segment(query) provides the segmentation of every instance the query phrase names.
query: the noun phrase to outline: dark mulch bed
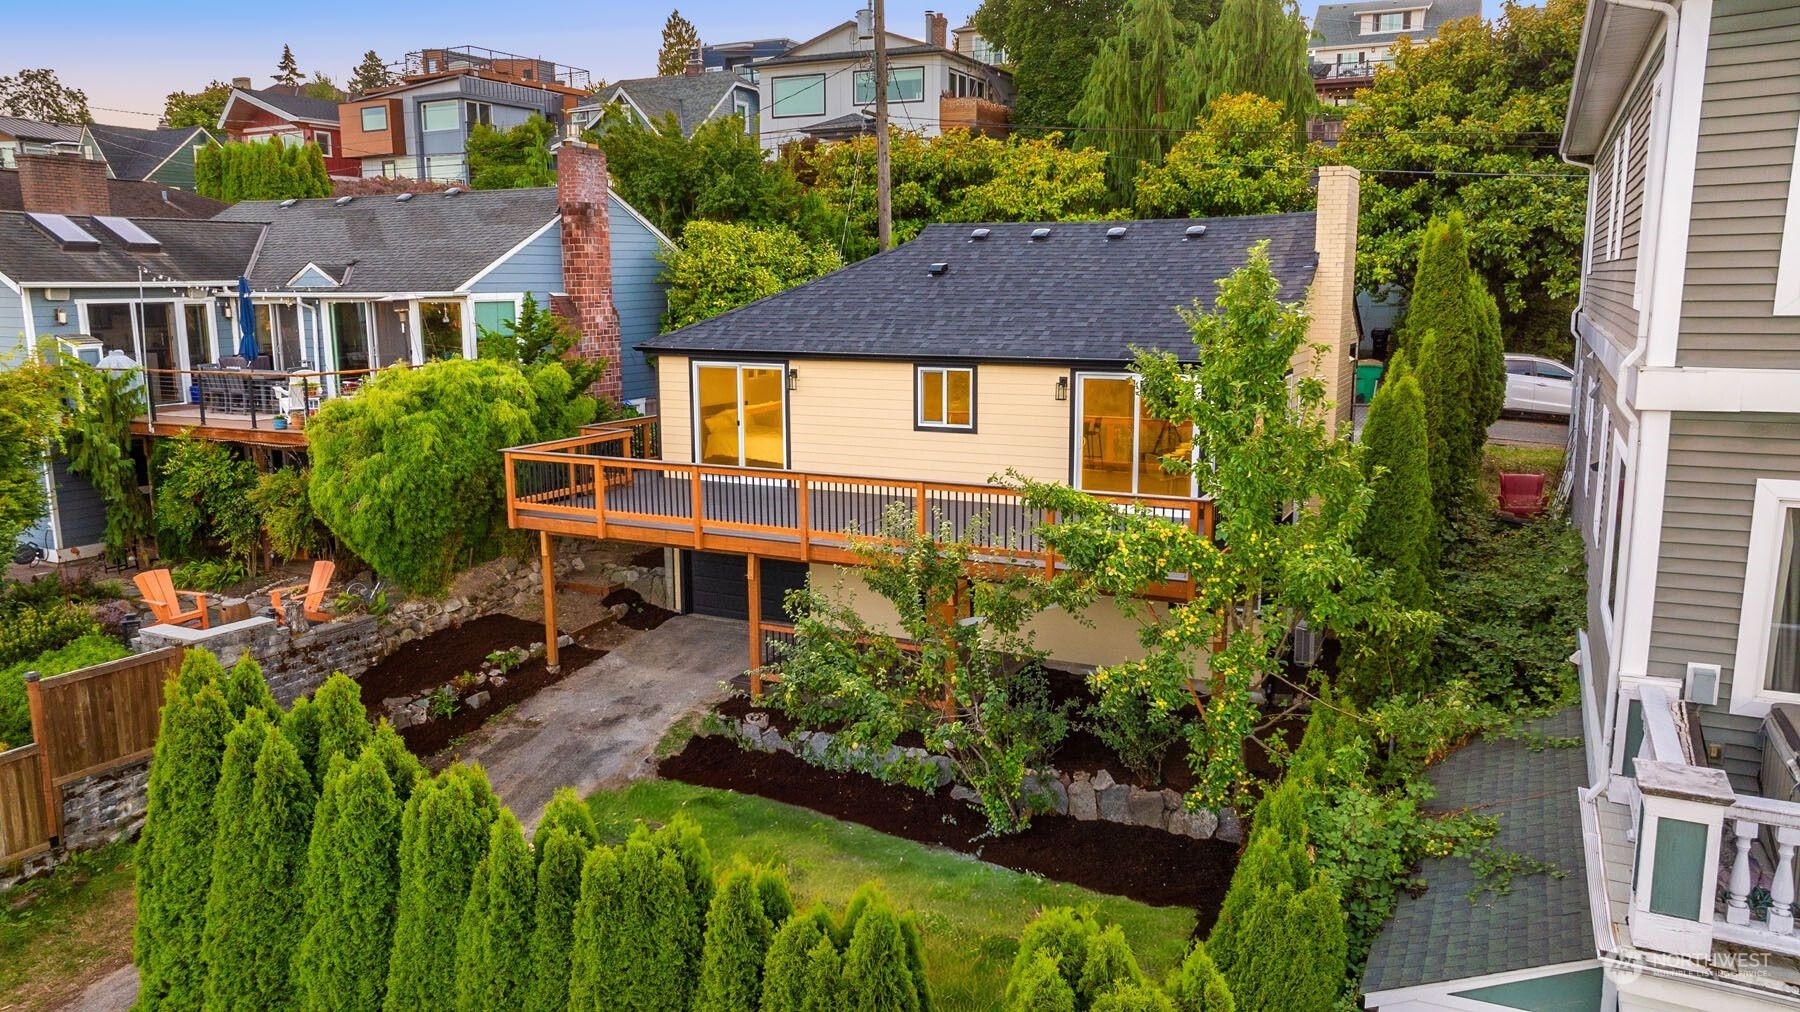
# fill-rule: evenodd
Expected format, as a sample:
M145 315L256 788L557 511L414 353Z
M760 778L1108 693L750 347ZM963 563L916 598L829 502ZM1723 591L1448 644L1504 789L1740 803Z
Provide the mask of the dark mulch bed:
M543 626L499 613L470 621L408 643L357 679L371 720L381 715L382 700L398 697L415 698L465 672L476 671L491 652L543 641ZM533 658L508 673L504 687L482 686L468 691L488 691L490 700L480 708L463 706L449 719L432 720L400 730L401 736L413 753L423 756L440 751L454 739L474 730L495 713L530 696L603 655L603 651L573 645L560 650L561 671L551 674L542 658Z
M637 630L648 630L656 628L671 618L675 617L676 613L644 601L638 593L628 588L620 588L614 590L600 600L603 606L625 605L625 614L618 620L620 625Z
M942 792L934 795L884 784L864 775L836 773L814 767L788 754L748 751L722 735L693 738L680 754L662 760L658 775L692 784L733 790L791 804L918 842L946 847L991 863L1155 905L1192 907L1199 913L1198 933L1205 934L1215 919L1237 861L1237 846L1218 840L1192 840L1151 829L1039 815L1026 832L1008 837L980 838L986 827L980 812Z

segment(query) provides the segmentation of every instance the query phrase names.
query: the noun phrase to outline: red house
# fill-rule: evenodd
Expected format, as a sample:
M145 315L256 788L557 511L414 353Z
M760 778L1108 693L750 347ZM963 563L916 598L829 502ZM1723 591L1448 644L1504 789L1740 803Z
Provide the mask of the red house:
M260 141L278 139L283 143L297 145L310 141L319 144L328 171L332 176L361 177L361 164L358 159L342 157L338 102L316 98L302 93L297 86L277 85L258 90L249 89L249 78L237 78L219 119L218 128L232 141Z

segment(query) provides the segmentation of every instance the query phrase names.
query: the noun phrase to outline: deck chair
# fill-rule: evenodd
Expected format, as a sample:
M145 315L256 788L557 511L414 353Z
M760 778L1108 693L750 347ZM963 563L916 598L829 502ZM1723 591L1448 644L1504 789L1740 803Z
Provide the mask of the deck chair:
M293 596L304 592L303 602L303 614L307 620L315 622L327 622L331 617L323 608L325 595L335 571L335 562L321 560L314 562L309 581L303 584L273 589L270 593L271 601L278 621L285 621L284 595Z
M160 624L184 625L198 618L200 629L208 629L209 621L205 593L178 590L174 587L170 569L163 568L142 572L133 578L147 606ZM193 609L183 610L180 605L180 598L185 596L193 598Z
M1516 474L1502 473L1499 477L1499 505L1500 511L1522 519L1526 519L1543 514L1545 507L1545 475L1532 473Z

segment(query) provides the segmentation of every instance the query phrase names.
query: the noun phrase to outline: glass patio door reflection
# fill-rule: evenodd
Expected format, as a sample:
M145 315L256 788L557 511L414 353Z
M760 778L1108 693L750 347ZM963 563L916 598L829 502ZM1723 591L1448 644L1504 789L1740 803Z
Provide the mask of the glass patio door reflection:
M696 364L695 369L696 426L695 431L697 459L703 464L778 469L786 467L784 370L780 365Z
M1139 397L1135 379L1130 374L1079 375L1077 408L1080 420L1080 455L1077 484L1085 491L1131 495L1185 497L1194 494L1191 476L1168 473L1162 465L1162 457L1179 450L1189 437L1187 425L1178 426L1150 415Z

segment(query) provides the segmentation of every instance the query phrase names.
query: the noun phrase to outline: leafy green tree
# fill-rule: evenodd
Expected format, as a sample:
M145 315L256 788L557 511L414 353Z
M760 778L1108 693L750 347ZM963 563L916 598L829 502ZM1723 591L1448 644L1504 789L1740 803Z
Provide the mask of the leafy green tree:
M1296 133L1285 120L1282 105L1259 95L1244 93L1219 96L1195 122L1193 130L1174 143L1160 164L1140 163L1134 189L1135 208L1139 217L1208 217L1282 213L1308 209L1314 202L1307 159Z
M569 1007L569 992L576 906L580 899L583 862L593 843L590 838L570 829L566 821L551 822L548 810L533 840L538 862L535 895L536 906L529 952L531 977L523 1005L527 1012L561 1012Z
M310 493L316 512L336 538L385 578L412 592L441 590L458 566L493 556L505 526L501 448L568 435L594 417L595 403L574 388L569 374L558 362L526 369L490 360L445 360L414 369L385 371L363 386L355 397L329 400L307 426L313 465Z
M834 250L813 245L783 227L762 228L697 220L688 224L676 249L665 252L668 307L663 322L665 331L685 326L760 299L836 269L841 263Z
M65 383L63 391L69 405L69 422L62 439L71 472L89 479L106 506L105 553L109 561L120 562L133 553L145 559L144 546L152 530L150 503L141 488L132 451L131 423L146 410L140 378L129 372L101 370L73 359L65 359L60 368Z
M1179 1012L1235 1012L1235 1003L1226 983L1209 954L1205 944L1197 944L1192 947L1180 966L1169 975L1164 987Z
M477 868L457 935L456 1008L461 1012L513 1012L523 1006L532 981L532 965L528 957L534 923L536 871L532 852L515 817L504 806L491 826L487 850Z
M312 506L308 490L309 468L289 466L261 472L249 497L271 551L278 557L287 560L318 558L327 554L331 546L330 533L318 520Z
M378 749L371 747L351 762L339 757L327 778L317 807L306 876L306 933L295 955L294 972L297 1003L302 1012L374 1012L382 1007L389 971L389 953L394 934L402 805Z
M1124 204L1132 199L1134 181L1141 165L1159 163L1176 133L1188 126L1201 109L1195 89L1179 87L1177 71L1188 51L1198 46L1197 27L1179 22L1172 0L1128 0L1116 35L1103 41L1085 79L1081 97L1069 115L1077 129L1071 139L1076 146L1103 149L1107 154L1106 177L1113 194Z
M44 469L63 422L59 377L53 368L45 363L26 361L0 367L0 548L11 548L48 510L49 504L44 482Z
M220 774L226 737L232 725L229 708L217 685L219 666L210 653L190 650L180 672L166 690L148 783L146 816L137 851L136 872L137 919L133 954L140 980L137 1010L200 1008L205 974L202 948L216 832L214 797Z
M684 73L685 66L700 43L697 28L677 10L672 10L662 30L662 41L657 57L657 75L663 77L678 76Z
M743 866L729 871L718 888L708 911L698 990L693 1006L694 1012L729 1012L760 1007L763 970L779 921L769 913L763 880L781 883L781 899L785 899L785 881L778 876ZM791 911L791 899L784 904Z
M328 771L333 757L339 754L352 761L359 755L372 733L360 695L360 684L339 672L335 672L311 696L318 716L318 745L313 757L315 774L319 783L323 782L323 771Z
M1075 993L1060 971L1058 961L1053 953L1039 949L1020 972L1015 966L1015 975L1009 980L1005 1012L1076 1012Z
M1505 371L1489 297L1471 271L1463 215L1453 211L1447 218L1427 226L1413 287L1413 296L1400 335L1422 389L1429 446L1430 477L1434 508L1440 518L1449 518L1478 476L1487 429L1498 416L1499 401L1503 399Z
M480 328L477 341L479 357L515 363L528 368L556 363L569 373L571 383L576 390L586 390L602 376L606 363L603 359L582 357L573 353L581 335L570 323L538 303L533 295L526 293L522 299L516 319L504 322L504 332Z
M1181 88L1198 91L1208 105L1226 96L1245 93L1256 94L1273 101L1282 111L1280 127L1296 140L1304 136L1307 119L1318 106L1308 50L1312 35L1293 0L1223 0L1217 20L1206 31L1204 45L1194 47L1177 76Z
M289 961L303 936L304 882L307 844L315 800L312 782L291 742L259 715L256 723L263 739L254 766L254 781L247 808L236 826L218 823L222 837L241 832L243 851L221 861L222 850L215 850L203 956L207 966L204 1007L210 1011L242 1008L283 1009L293 1006Z
M533 114L524 122L502 131L486 124L476 124L471 130L467 143L467 155L471 186L475 189L506 189L553 186L557 177L549 144L555 137L555 127L541 115Z
M1013 75L1015 99L1011 115L1014 130L1040 135L1072 122L1071 112L1080 99L1087 69L1098 51L1100 42L1115 25L1121 3L1117 0L984 0L973 17L977 29L989 44L1003 51Z
M34 121L67 124L82 124L92 122L85 91L61 84L54 69L48 68L20 69L15 75L0 76L0 114Z
M297 60L289 45L284 43L276 74L271 76L275 84L290 87L298 87L302 82L302 76L298 66Z
M1307 316L1279 303L1265 243L1257 245L1245 266L1220 282L1216 313L1183 311L1193 333L1198 365L1182 365L1171 355L1140 352L1135 363L1147 413L1192 434L1161 462L1166 472L1191 476L1218 513L1211 536L1145 513L1126 513L1067 487L1021 480L1027 502L1060 518L1040 534L1071 567L1054 580L1067 608L1084 609L1104 592L1131 606L1131 595L1175 570L1189 574L1195 598L1145 620L1143 658L1104 667L1090 677L1104 713L1112 699L1132 711L1143 706L1187 715L1184 731L1197 780L1191 796L1197 803L1217 805L1236 794L1249 780L1242 752L1259 718L1251 693L1282 670L1282 652L1300 616L1319 629L1410 627L1430 620L1428 614L1394 606L1383 578L1352 550L1371 497L1349 443L1325 430L1326 390L1316 375L1291 378L1294 359L1323 352L1306 344Z
M301 87L301 93L306 96L329 102L343 102L347 96L338 88L330 77L322 72L315 71L311 79Z
M232 90L231 85L215 79L205 87L195 92L173 92L166 96L162 119L167 127L201 127L215 130Z
M1558 151L1585 7L1581 0L1552 0L1534 7L1508 0L1496 22L1467 19L1444 24L1430 44L1396 46L1391 63L1348 111L1335 157L1363 169L1358 278L1365 288L1402 287L1413 272L1428 221L1459 209L1467 218L1471 259L1490 291L1496 294L1508 347L1566 358L1570 353L1569 316L1579 285L1587 181L1584 172L1561 161Z
M229 444L187 437L172 438L155 487L155 518L158 547L167 555L178 558L203 557L216 547L231 559L253 569L260 545L261 527L249 497L257 482L257 468L247 459L239 456Z
M429 781L420 781L402 813L399 858L399 882L393 944L383 1008L388 1012L442 1008L456 992L456 933L473 876L488 842L490 827L500 809L481 768L458 763Z

